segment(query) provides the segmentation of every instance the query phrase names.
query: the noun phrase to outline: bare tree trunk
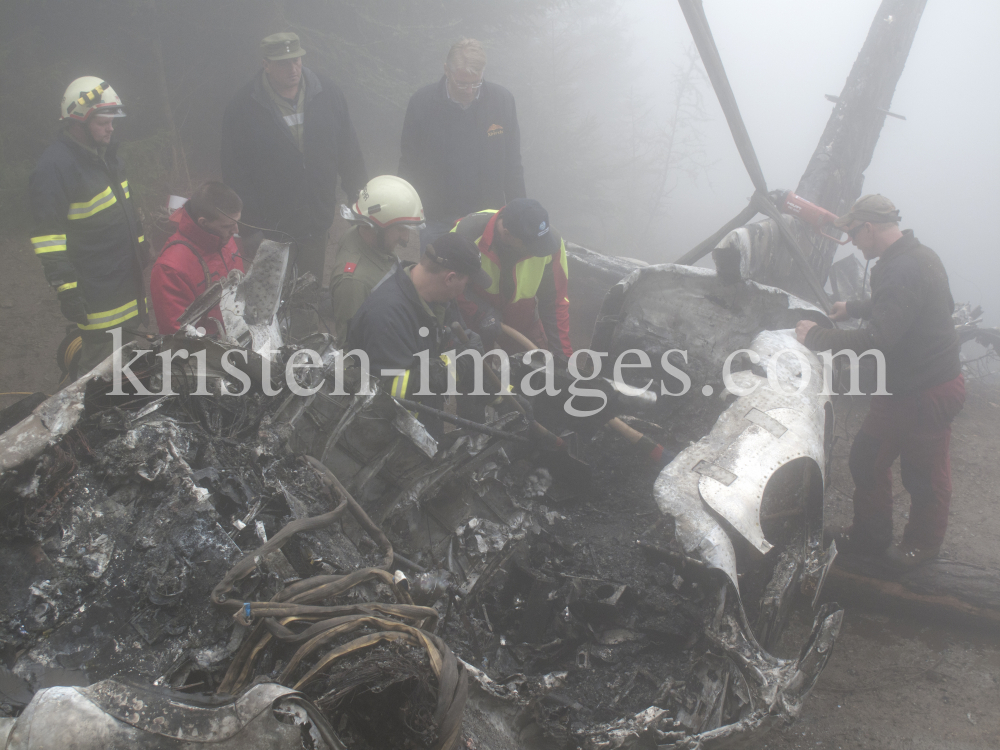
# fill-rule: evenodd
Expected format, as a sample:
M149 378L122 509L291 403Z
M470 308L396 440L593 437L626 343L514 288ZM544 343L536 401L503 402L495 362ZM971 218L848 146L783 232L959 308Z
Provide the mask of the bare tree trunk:
M149 37L159 98L162 109L163 124L167 131L171 152L171 167L168 188L171 193L189 195L191 190L191 179L182 142L174 119L162 52L162 43L158 30L156 3L151 0L149 8L150 10Z
M865 171L870 163L921 18L927 0L883 0L872 24L868 35L835 106L817 147L795 191L799 195L839 215L845 213L862 192ZM837 246L833 241L824 240L816 245L813 266L823 280L827 277Z
M160 92L163 121L168 134L171 150L171 168L168 186L171 193L189 194L192 187L184 150L175 123L170 102L162 56L162 48L159 38L153 38L151 45L154 62L156 69L157 86Z
M676 78L677 89L675 93L674 104L667 126L667 139L653 197L641 238L643 242L648 240L654 220L658 219L663 197L671 191L667 189L667 183L676 159L675 151L678 129L685 126L685 99L697 84L695 80L699 58L693 50L689 50L688 63L679 69ZM685 158L683 153L680 158Z
M922 617L979 626L985 625L995 630L1000 623L1000 571L942 559L930 561L902 574L890 571L877 559L858 556L840 555L829 575L824 593L841 601L852 601L895 614L905 610Z
M840 215L860 196L865 170L869 165L927 0L883 0L870 28L869 33L815 151L796 189L799 195ZM713 252L717 264L740 269L746 278L781 288L813 301L817 298L801 270L788 259L789 252L772 219L731 231ZM788 219L810 266L818 279L825 283L837 246L800 222Z

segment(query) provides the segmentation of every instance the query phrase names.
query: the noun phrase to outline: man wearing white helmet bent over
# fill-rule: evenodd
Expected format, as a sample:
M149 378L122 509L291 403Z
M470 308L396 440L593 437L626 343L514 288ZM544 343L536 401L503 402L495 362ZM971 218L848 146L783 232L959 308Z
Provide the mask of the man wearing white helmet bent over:
M83 342L77 373L84 374L112 353L111 329L147 321L147 307L142 273L148 257L144 235L112 136L115 118L124 117L121 99L103 79L91 76L75 79L64 92L60 113L61 131L57 141L45 150L30 178L29 198L34 221L31 242L43 265L48 282L56 290L64 316L78 325Z

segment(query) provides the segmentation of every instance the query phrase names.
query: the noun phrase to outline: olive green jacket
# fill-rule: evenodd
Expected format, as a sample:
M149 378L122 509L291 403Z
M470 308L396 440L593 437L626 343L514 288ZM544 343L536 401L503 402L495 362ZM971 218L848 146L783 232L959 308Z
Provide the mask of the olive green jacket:
M330 286L334 316L335 333L340 343L346 342L349 322L376 285L392 268L398 259L394 253L384 253L377 248L369 248L364 242L360 234L359 228L355 225L342 238L338 246L336 266L330 280Z

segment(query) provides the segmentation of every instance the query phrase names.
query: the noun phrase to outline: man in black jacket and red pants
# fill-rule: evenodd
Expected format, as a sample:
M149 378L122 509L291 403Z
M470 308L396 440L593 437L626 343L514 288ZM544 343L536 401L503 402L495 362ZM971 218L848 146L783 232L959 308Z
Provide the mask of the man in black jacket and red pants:
M427 226L421 233L421 249L452 228L459 219L477 211L502 208L513 199L526 197L520 150L520 134L513 95L503 86L484 80L486 55L481 43L473 39L461 39L449 51L441 80L417 90L408 104L403 127L398 175L412 184L420 195L424 208Z
M964 405L965 391L959 356L960 346L952 319L954 304L945 270L936 252L918 242L911 230L899 231L899 213L891 201L880 195L867 195L858 200L849 212L837 221L868 260L880 258L871 275L871 301L836 302L830 316L834 321L858 317L870 322L859 330L836 330L820 327L810 321L800 321L796 328L797 339L814 351L852 350L860 354L872 348L884 353L888 395L873 395L868 415L852 445L849 462L855 485L853 525L838 538L838 546L853 552L880 554L887 550L890 561L905 569L937 556L944 538L951 496L949 449L952 421ZM902 483L911 496L911 510L901 543L892 548L892 463L900 457Z
M296 34L288 32L269 36L260 43L265 67L231 100L224 113L221 160L224 182L243 199L242 223L267 230L268 238L283 242L292 241L299 273L312 272L322 285L328 231L335 215L337 179L352 203L367 182L364 160L343 93L333 82L302 66L304 51Z

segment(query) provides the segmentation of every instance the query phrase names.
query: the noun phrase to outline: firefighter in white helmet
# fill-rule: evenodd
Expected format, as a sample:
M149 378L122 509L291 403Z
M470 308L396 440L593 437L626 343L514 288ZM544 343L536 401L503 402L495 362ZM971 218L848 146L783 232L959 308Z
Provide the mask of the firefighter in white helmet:
M81 354L76 368L78 375L87 372L112 353L112 329L147 322L143 269L148 257L143 232L112 136L115 119L126 116L120 98L105 80L88 75L74 80L64 92L60 109L61 132L56 142L45 150L30 178L29 196L34 223L31 241L49 282L56 292L64 316L77 325L82 341Z
M411 227L423 227L424 215L421 201L415 189L404 179L391 175L383 175L374 178L367 183L353 207L342 206L342 216L355 225L343 236L338 246L337 261L330 283L336 335L341 343L346 342L348 323L375 286L392 268L398 260L395 250L408 244Z

